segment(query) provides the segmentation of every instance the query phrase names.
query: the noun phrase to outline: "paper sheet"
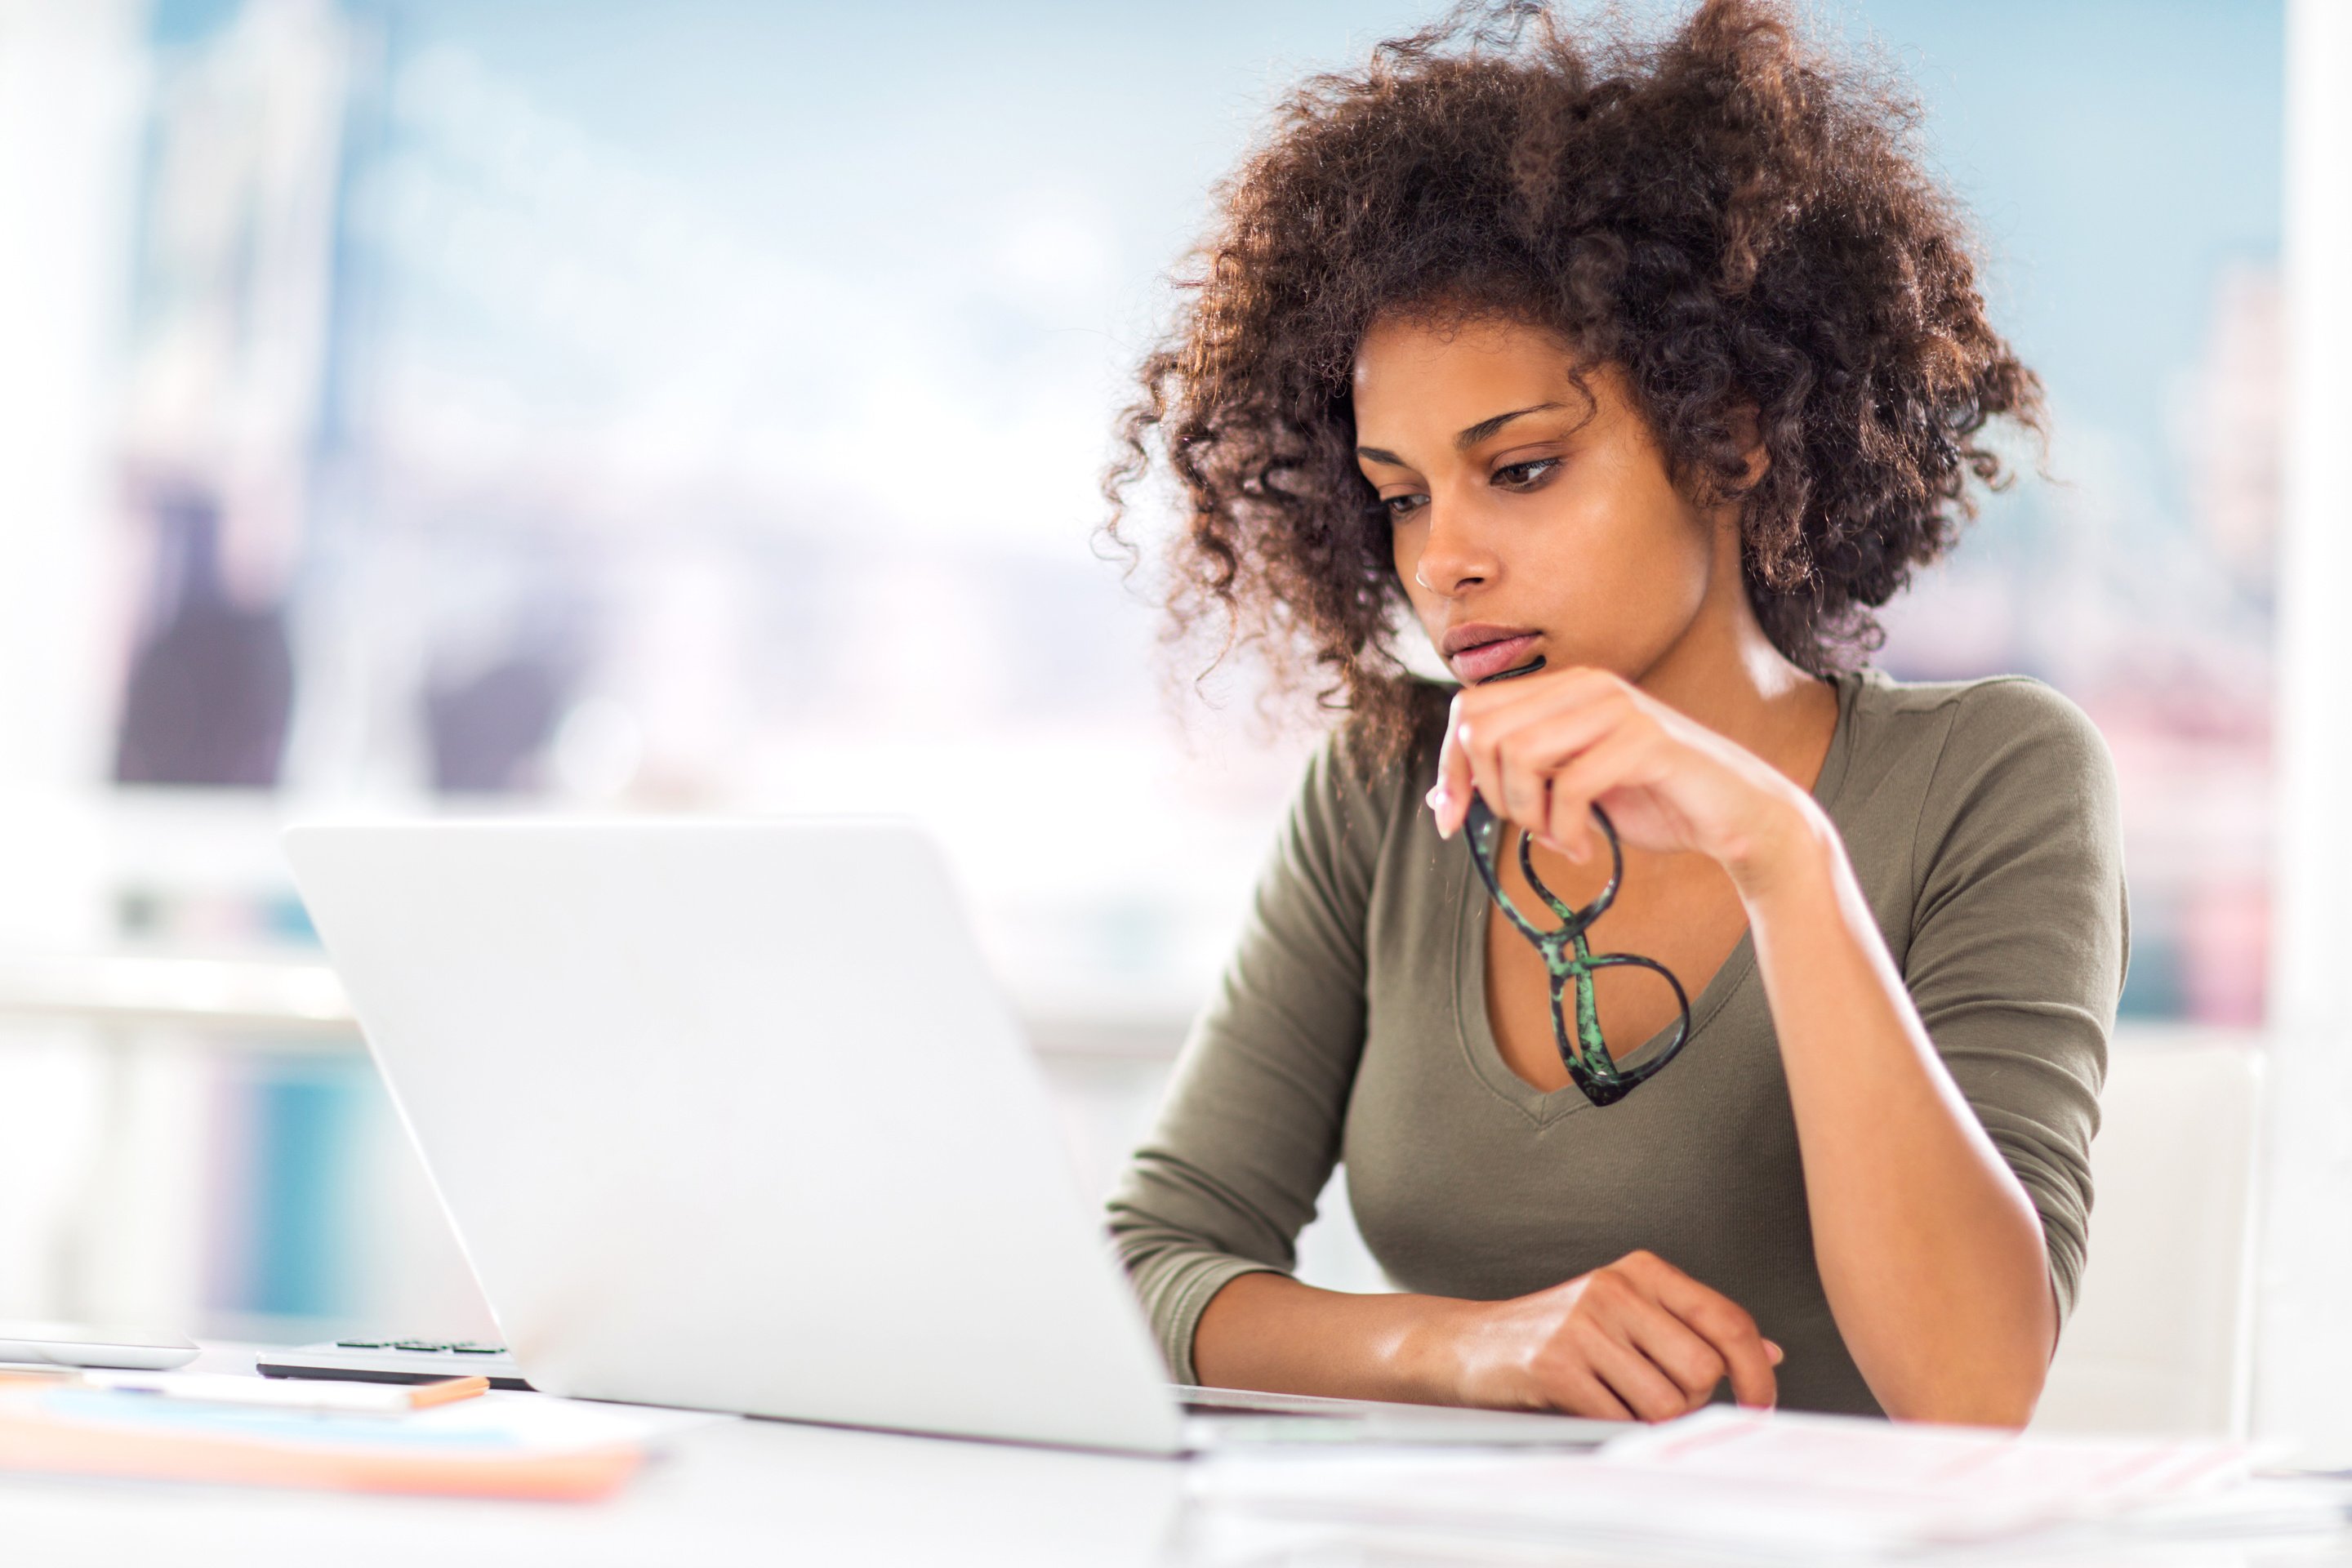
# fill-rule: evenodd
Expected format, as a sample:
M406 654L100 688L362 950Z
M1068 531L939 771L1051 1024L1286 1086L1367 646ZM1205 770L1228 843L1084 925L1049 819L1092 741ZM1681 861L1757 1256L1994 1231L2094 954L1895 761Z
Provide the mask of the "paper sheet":
M356 1490L583 1500L609 1495L635 1472L655 1436L708 1417L498 1392L397 1417L215 1405L67 1384L30 1383L0 1386L0 1469Z
M1657 1428L1637 1428L1591 1456L1395 1457L1382 1459L1282 1458L1261 1455L1214 1458L1196 1472L1193 1494L1202 1502L1279 1516L1335 1519L1565 1539L1639 1538L1731 1548L1749 1555L1822 1556L1998 1540L2075 1521L2103 1518L2229 1486L2247 1475L2252 1456L2244 1446L2205 1442L2034 1438L1978 1429L1906 1426L1832 1416L1752 1413L1717 1407Z

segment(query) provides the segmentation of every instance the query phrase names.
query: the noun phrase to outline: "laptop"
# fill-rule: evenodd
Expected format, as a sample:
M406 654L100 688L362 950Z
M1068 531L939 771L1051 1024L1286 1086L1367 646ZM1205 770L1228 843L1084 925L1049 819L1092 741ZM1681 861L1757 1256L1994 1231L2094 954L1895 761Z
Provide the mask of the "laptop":
M912 825L881 820L782 819L760 821L412 823L297 826L283 839L299 887L497 1323L516 1376L545 1393L901 1431L1166 1455L1286 1432L1316 1440L1591 1446L1622 1428L1555 1416L1176 1389L1071 1167L1040 1072L982 962L938 849ZM469 1355L368 1346L362 1358L415 1353L446 1367Z

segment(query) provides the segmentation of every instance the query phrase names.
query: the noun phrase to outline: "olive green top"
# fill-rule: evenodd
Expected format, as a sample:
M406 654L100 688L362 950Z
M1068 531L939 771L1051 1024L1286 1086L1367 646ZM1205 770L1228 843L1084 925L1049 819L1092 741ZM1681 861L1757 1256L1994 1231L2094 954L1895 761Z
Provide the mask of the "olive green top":
M1433 778L1433 732L1408 762L1369 773L1328 742L1307 769L1227 973L1187 1043L1156 1126L1113 1194L1110 1227L1177 1380L1192 1383L1194 1329L1213 1294L1242 1273L1292 1268L1295 1242L1337 1162L1344 1160L1358 1227L1389 1279L1401 1289L1481 1300L1528 1294L1645 1247L1743 1305L1788 1354L1778 1376L1785 1407L1862 1413L1879 1409L1836 1329L1815 1264L1797 1134L1773 1023L1748 936L1691 1003L1692 1035L1680 1058L1621 1103L1597 1109L1574 1087L1541 1093L1505 1065L1484 1004L1488 901L1462 837L1441 841L1422 796ZM1888 948L1945 1066L2040 1211L2061 1315L2071 1310L2084 1260L2091 1190L2086 1160L2127 951L2125 893L2112 762L2095 727L2063 696L2023 678L1916 686L1868 673L1840 679L1837 728L1812 794L1836 826Z

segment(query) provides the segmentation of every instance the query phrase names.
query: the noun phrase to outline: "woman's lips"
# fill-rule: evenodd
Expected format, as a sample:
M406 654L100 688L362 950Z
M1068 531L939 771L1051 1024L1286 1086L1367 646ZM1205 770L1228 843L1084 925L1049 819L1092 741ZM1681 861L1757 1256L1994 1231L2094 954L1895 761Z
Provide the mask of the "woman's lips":
M1526 633L1476 645L1453 655L1450 664L1465 683L1475 684L1524 664L1533 656L1537 634Z

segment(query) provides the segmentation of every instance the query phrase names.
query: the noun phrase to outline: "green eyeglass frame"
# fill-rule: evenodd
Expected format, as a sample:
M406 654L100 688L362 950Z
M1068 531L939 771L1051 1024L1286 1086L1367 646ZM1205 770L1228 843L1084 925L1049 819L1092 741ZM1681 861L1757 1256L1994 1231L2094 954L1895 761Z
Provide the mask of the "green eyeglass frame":
M1493 900L1514 928L1539 951L1546 967L1557 1047L1569 1077L1596 1108L1614 1104L1664 1068L1685 1045L1690 1029L1689 1001L1678 978L1656 961L1633 953L1591 953L1585 932L1614 902L1623 873L1623 856L1613 824L1597 804L1590 807L1607 842L1612 860L1611 878L1590 904L1579 909L1556 897L1537 875L1531 858L1532 839L1523 832L1518 844L1518 866L1528 884L1562 923L1555 929L1539 928L1517 908L1500 886L1497 861L1505 826L1475 792L1463 825L1475 865ZM1679 1012L1669 1038L1648 1060L1629 1068L1618 1066L1601 1033L1592 973L1609 967L1640 968L1656 973L1671 987ZM1567 998L1571 988L1574 994L1572 1028Z

